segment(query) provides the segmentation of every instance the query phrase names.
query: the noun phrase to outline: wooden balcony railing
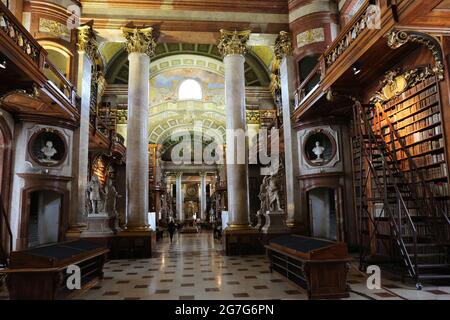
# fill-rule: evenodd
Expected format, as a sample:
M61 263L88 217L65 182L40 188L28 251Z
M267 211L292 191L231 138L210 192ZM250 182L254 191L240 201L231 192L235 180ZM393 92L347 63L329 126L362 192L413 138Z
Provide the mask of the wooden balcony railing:
M47 52L42 47L25 28L20 22L4 4L0 1L0 41L5 41L12 48L15 58L20 59L22 55L20 52L32 61L31 66L28 62L29 60L25 63L30 69L34 67L42 72L51 83L51 85L59 90L72 106L75 106L78 111L80 110L80 99L77 97L75 88L67 79L49 60L47 56ZM42 77L38 78L37 82L42 83Z
M0 0L0 31L13 41L23 53L29 57L39 68L42 68L44 58L43 56L45 51L38 43L5 5Z
M358 38L364 31L368 29L368 25L367 23L369 2L370 1L366 0L359 10L348 24L344 28L328 49L324 54L325 67L328 68L335 63L338 59ZM379 3L381 1L376 1Z
M294 104L296 110L300 106L301 102L318 86L322 77L322 70L320 62L319 62L310 73L304 80L297 89L294 94Z
M69 102L75 105L77 104L76 93L76 89L56 67L46 58L44 64L44 73L55 86L62 92Z

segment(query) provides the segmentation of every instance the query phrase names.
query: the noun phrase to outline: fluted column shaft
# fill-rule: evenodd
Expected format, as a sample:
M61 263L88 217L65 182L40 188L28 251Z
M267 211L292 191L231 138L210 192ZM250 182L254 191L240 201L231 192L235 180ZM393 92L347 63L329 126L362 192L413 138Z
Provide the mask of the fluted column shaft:
M291 118L294 110L293 103L294 100L293 95L295 91L295 64L293 56L291 54L292 49L290 33L285 32L280 32L275 44L275 52L278 59L280 59L280 82L282 99L284 143L285 165L286 197L287 225L293 228L297 228L301 222L301 193L300 186L297 180L299 173L299 155L297 134L293 127Z
M152 33L152 28L121 28L127 41L126 46L128 52L129 68L128 93L128 109L126 167L126 204L127 220L126 229L129 231L141 231L150 230L148 221L149 175L149 160L147 134L148 136L149 80L150 56L154 46L154 41Z
M86 190L89 173L88 168L89 163L88 154L89 137L90 117L91 86L92 78L92 66L97 50L97 44L93 30L90 26L81 26L78 30L78 41L77 45L78 57L78 67L77 92L81 99L80 118L80 125L74 133L74 143L73 172L74 177L73 190L71 201L71 208L69 232L80 232L82 227L85 222L86 210Z
M219 49L224 57L225 81L225 104L227 131L227 152L226 156L227 162L226 166L227 170L227 185L229 220L227 229L242 229L249 228L249 206L248 183L248 151L238 149L242 144L238 143L234 141L236 134L239 130L246 132L246 112L245 89L245 73L244 66L245 60L246 46L250 33L250 31L232 32L221 30L221 41L219 44ZM236 156L243 152L246 154L244 158ZM244 148L248 148L247 142Z

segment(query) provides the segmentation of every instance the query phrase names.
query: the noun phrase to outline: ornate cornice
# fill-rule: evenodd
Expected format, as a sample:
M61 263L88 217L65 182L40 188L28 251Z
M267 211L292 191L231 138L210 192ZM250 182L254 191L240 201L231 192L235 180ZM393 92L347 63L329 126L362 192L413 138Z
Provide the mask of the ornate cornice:
M154 55L154 51L156 46L156 39L154 35L152 27L137 27L133 28L127 27L122 27L121 29L126 40L126 44L125 45L126 49L129 54L134 52L147 54L150 57Z
M78 36L77 47L78 51L85 52L91 60L92 61L94 61L97 54L98 45L95 34L91 26L89 25L83 25L78 28Z
M220 40L218 46L219 51L223 57L229 55L238 54L242 55L246 54L247 50L248 50L247 45L251 31L250 30L238 31L229 31L222 29L220 31Z
M288 56L292 54L292 39L290 33L285 31L281 31L277 37L275 41L275 45L274 49L275 55L280 60L286 56Z
M391 70L386 73L383 81L380 82L382 87L380 91L375 93L375 95L370 99L371 103L379 102L384 103L400 95L409 89L431 77L436 76L435 72L429 67L421 67L404 72L400 69Z
M437 39L427 34L414 31L407 31L393 30L387 34L388 42L388 46L393 49L396 49L402 46L408 42L417 43L428 48L432 53L436 64L432 68L432 72L437 76L439 80L444 80L444 62L443 55L440 44Z

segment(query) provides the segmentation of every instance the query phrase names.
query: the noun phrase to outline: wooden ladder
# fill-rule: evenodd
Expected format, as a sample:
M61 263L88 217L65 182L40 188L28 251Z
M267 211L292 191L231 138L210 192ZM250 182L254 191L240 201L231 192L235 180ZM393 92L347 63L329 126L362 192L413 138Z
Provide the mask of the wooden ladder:
M365 108L357 101L354 110L354 122L356 131L353 145L359 152L359 179L356 179L358 192L354 194L357 200L361 269L367 262L367 258L374 252L374 242L377 237L389 237L396 249L395 253L387 248L393 259L399 257L407 271L407 275L416 280L417 288L421 288L420 279L446 279L450 278L449 252L447 248L449 227L448 217L435 200L433 194L425 180L418 170L413 170L408 179L400 168L396 155L398 150L395 146L395 141L401 141L411 167L416 167L414 161L398 133L389 121L381 106L369 106ZM390 130L389 134L391 138L388 145L381 134L376 133L371 119L382 116L387 119ZM365 233L369 235L369 241L364 241ZM411 210L421 214L412 215ZM418 187L427 188L419 191ZM369 119L370 112L373 118Z

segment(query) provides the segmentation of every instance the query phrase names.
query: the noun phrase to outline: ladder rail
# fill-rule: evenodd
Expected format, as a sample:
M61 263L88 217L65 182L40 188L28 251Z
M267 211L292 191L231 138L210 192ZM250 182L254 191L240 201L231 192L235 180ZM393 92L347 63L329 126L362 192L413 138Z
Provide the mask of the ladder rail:
M377 114L379 111L387 122L391 135L395 136L396 140L400 143L401 149L406 154L410 171L416 173L411 175L412 179L411 183L413 187L418 188L415 178L417 176L419 181L418 182L424 192L420 194L419 190L415 190L416 195L422 194L423 200L425 207L423 213L434 214L433 218L437 218L436 213L438 213L440 217L444 219L447 227L447 234L444 234L439 241L444 242L450 240L450 236L449 232L450 228L450 218L445 212L440 203L434 198L434 194L427 182L422 172L418 167L413 159L411 154L403 139L395 128L381 105L378 103L375 105ZM435 231L440 229L436 227L436 221L432 220L432 222L435 226ZM394 139L391 138L391 143L395 146ZM438 232L432 232L436 237L436 233L440 236ZM436 207L436 211L432 209Z
M383 195L383 206L389 218L390 224L397 242L400 247L400 252L411 276L417 279L417 239L418 231L412 219L405 201L401 192L394 178L392 171L389 167L384 153L386 150L384 145L379 144L360 102L356 100L355 105L356 112L355 116L357 132L361 139L360 144L361 149L364 150L369 169L374 177L374 181L379 193ZM367 150L363 141L365 134L362 124L366 132L370 145L374 145L378 148L383 169L383 179L384 183L380 182L380 178L372 162L372 153ZM414 262L412 261L405 244L403 237L401 226L405 217L411 229L413 238ZM396 219L388 200L386 179L388 175L392 182L397 200L397 209L399 217L399 224ZM377 223L370 219L373 225L375 222L375 233L378 232ZM362 197L362 192L360 196Z

